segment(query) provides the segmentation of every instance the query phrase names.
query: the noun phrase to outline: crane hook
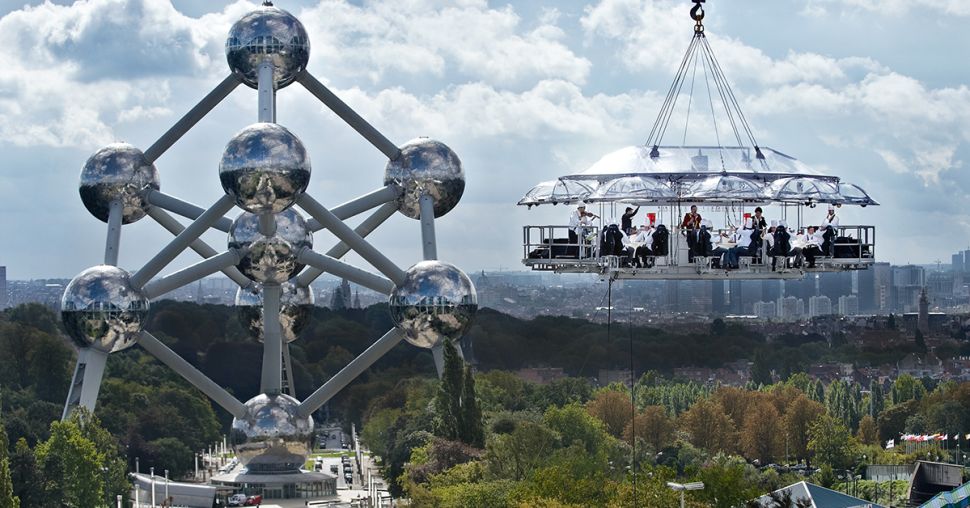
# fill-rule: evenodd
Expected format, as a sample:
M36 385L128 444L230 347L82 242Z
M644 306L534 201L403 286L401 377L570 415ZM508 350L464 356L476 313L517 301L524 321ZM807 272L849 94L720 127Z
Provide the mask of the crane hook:
M695 32L699 34L703 33L704 29L702 21L705 15L705 12L702 5L707 0L692 0L695 4L690 13L691 18L695 21Z

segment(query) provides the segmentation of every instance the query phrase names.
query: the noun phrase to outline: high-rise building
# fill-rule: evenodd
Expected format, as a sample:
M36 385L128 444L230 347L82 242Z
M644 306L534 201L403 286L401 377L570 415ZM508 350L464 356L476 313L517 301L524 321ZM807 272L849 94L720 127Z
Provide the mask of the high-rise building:
M876 262L869 269L858 272L858 283L859 311L863 313L872 313L882 315L888 315L892 310L892 266L888 263Z
M892 288L895 298L893 310L899 312L913 312L917 311L919 296L926 283L925 271L923 267L916 265L905 265L892 268Z
M853 295L839 296L838 303L838 314L845 316L851 316L859 314L859 300L857 296Z
M964 252L958 252L951 255L951 271L956 272L962 272L965 265Z
M8 304L8 292L6 278L6 266L0 266L0 309L6 308Z
M828 315L832 314L832 307L831 300L828 296L822 295L820 296L814 296L809 299L809 317Z
M780 298L776 301L777 316L783 320L794 320L800 318L804 313L804 301L793 296L786 297Z
M918 304L918 316L917 329L925 335L929 333L929 325L928 316L929 300L925 286L920 292Z
M777 317L776 304L775 302L768 302L758 301L753 304L753 314L764 319L772 319Z

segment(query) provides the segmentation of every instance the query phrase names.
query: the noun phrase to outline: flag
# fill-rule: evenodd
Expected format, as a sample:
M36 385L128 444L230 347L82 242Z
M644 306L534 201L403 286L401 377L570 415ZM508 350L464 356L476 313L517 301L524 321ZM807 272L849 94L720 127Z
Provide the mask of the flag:
M970 433L969 433L965 435L965 439L969 441L970 441Z
M939 439L943 441L947 441L948 439L948 434L943 434Z
M894 439L889 439L886 446L886 449L890 449L894 448Z

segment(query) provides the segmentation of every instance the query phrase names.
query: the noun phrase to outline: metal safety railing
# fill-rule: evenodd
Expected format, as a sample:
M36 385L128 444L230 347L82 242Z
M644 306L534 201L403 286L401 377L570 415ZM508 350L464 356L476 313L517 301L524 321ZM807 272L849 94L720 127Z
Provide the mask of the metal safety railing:
M600 228L594 225L583 226L581 232L575 233L575 241L570 241L570 227L561 225L547 225L545 226L523 226L523 259L530 261L543 261L583 260L592 261L599 257Z

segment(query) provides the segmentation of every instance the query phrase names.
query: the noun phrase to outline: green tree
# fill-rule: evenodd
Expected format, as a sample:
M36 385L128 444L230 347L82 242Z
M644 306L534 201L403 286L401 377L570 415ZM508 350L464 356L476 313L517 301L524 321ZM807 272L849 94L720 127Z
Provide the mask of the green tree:
M5 427L2 421L0 421L0 508L19 508L20 504L19 498L15 496L12 482L9 452L9 444Z
M456 440L460 439L460 431L462 427L461 396L463 385L463 362L450 340L446 340L443 345L444 367L436 397L434 401L435 418L434 434L445 439Z
M70 421L54 421L51 425L51 437L37 446L36 455L45 479L44 498L44 506L94 507L101 504L104 482L102 473L103 457L98 452L93 442L84 437L76 422Z
M121 443L103 427L99 418L91 413L85 408L79 406L72 415L71 419L80 429L83 436L92 442L102 459L102 477L106 482L103 488L106 496L110 499L114 499L118 494L127 497L131 490L131 485L128 480L127 467L127 458L123 455ZM191 453L189 459L181 463L187 465L191 459ZM187 445L181 444L183 448Z
M557 447L557 434L543 424L525 421L519 423L511 433L497 436L489 440L486 449L486 460L490 473L497 478L519 481L524 479L548 459L550 455Z
M877 418L880 413L885 409L885 399L882 384L875 379L870 381L870 388L869 409L868 414L873 418Z
M597 454L607 446L609 437L602 422L588 413L585 409L577 404L572 404L559 408L551 407L546 410L543 420L548 427L559 434L563 448L578 443L591 455Z
M845 469L850 466L855 454L856 443L848 429L841 421L828 414L823 414L809 427L809 440L808 447L810 451L814 452L817 461L823 464L827 464L836 469Z
M869 415L865 415L860 422L857 438L860 443L867 445L880 445L878 431L875 420Z
M761 349L757 349L754 354L751 370L751 381L756 384L760 384L766 386L772 384L771 366L766 354Z
M897 404L911 400L921 400L926 394L926 389L921 381L908 374L902 374L894 381L891 392L893 404Z
M699 494L715 508L733 508L739 506L743 506L744 502L757 497L763 492L756 483L752 482L750 477L757 473L752 466L748 465L741 457L719 454L714 457L700 470L699 479L704 483L705 487Z
M20 438L15 445L14 453L10 457L10 466L14 493L20 501L20 507L25 508L45 508L43 501L44 482L34 454L24 438Z
M464 372L464 379L461 402L462 406L461 425L461 441L477 448L483 448L485 439L484 432L484 424L482 418L482 413L477 400L475 389L475 380L470 367L466 366Z

